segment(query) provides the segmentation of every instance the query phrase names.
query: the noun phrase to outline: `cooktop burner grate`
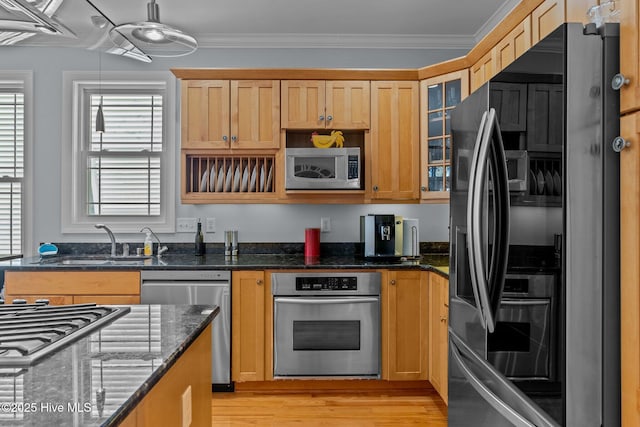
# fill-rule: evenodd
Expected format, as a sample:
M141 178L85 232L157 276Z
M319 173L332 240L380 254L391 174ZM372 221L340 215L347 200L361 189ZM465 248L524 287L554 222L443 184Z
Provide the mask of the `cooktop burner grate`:
M79 338L125 314L131 310L127 307L101 306L94 304L81 304L61 306L51 306L40 304L28 304L0 306L0 366L4 367L25 366L30 366L43 357Z

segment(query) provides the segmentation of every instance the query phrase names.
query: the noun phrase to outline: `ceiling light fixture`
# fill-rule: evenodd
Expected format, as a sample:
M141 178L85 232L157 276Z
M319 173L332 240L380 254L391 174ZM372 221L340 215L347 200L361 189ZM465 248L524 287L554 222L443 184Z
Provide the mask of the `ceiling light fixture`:
M174 57L186 55L195 51L198 45L196 39L180 30L159 22L159 8L155 0L151 0L147 5L148 21L133 23L129 23L116 26L110 30L110 37L113 41L120 40L123 36L134 44L138 48L146 54L152 57Z

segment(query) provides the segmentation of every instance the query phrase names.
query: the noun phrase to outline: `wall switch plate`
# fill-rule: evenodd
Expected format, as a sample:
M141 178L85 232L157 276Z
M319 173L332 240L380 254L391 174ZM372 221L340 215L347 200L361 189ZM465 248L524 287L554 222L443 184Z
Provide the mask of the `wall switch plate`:
M197 218L177 218L177 232L195 232L197 228Z
M320 225L321 232L330 232L331 230L331 222L330 217L322 217L321 220L321 227Z
M207 219L206 217L205 230L206 232L215 233L216 231L216 218L214 217L208 217Z

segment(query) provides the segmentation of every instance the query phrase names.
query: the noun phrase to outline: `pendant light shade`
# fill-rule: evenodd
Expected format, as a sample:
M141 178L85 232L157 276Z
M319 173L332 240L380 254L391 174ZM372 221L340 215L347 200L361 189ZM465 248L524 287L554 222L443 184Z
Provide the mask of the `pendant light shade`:
M96 132L104 133L105 131L105 127L103 110L102 105L102 98L96 114L96 122L95 120L96 126Z
M109 35L114 42L124 37L129 40L144 53L152 57L174 57L186 55L194 52L197 48L197 42L195 38L173 27L160 23L159 18L159 7L154 0L151 0L147 5L148 21L122 24L111 29Z

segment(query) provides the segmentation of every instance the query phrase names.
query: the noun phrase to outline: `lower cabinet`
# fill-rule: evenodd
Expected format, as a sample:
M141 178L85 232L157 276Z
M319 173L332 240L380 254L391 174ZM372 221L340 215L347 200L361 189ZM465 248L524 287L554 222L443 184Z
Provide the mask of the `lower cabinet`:
M432 385L447 404L448 401L448 310L449 284L448 280L436 273L429 273L430 312L429 331L430 348L429 379Z
M136 407L123 421L119 426L123 427L174 426L200 426L211 425L212 420L211 399L211 325L209 325L161 379L151 389Z
M5 271L5 302L10 303L15 299L25 299L28 303L32 303L39 299L48 299L50 305L60 305L86 303L109 304L140 304L140 271L103 271Z
M382 271L382 378L388 380L428 380L429 349L428 344L428 301L428 272L403 270L405 271Z
M232 276L232 288L231 292L232 306L232 363L232 381L238 382L253 381L264 381L266 368L265 347L265 336L269 323L266 319L271 318L271 313L265 310L265 303L271 299L266 296L271 294L265 282L265 271L233 271Z

